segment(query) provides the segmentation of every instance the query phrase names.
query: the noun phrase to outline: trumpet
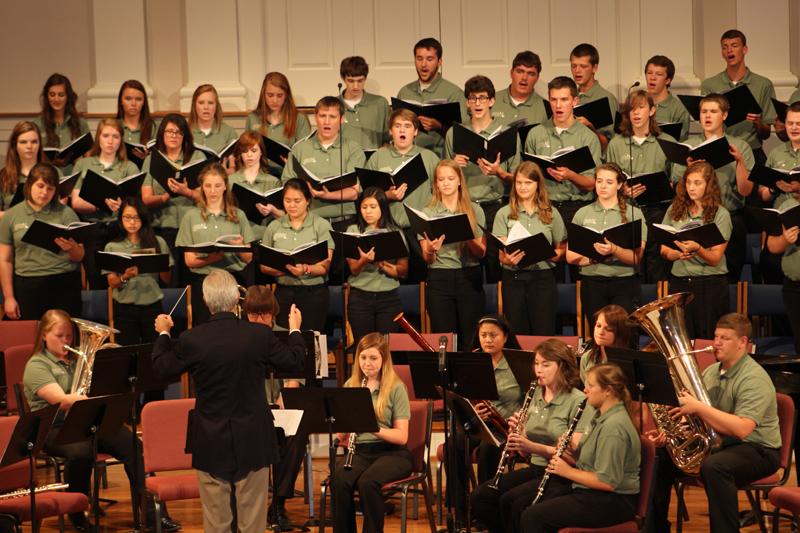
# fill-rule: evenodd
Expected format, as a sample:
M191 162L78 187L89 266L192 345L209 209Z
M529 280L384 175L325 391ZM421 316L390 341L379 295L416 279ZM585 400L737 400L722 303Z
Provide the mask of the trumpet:
M555 452L553 458L559 459L566 450L570 443L573 434L581 417L587 402L586 397L579 405L575 414L566 430L562 435ZM550 477L550 472L546 470L541 480L535 497L531 505L536 505L541 499L543 495Z
M66 483L55 483L34 488L34 494L37 494L45 492L61 490L65 489L70 486ZM20 498L30 495L30 489L22 489L3 494L0 494L0 501L11 499Z
M526 393L517 422L513 429L509 434L513 433L519 435L523 432L527 422L528 412L538 384L538 380L534 377L529 389ZM512 469L511 458L512 452L508 449L510 441L506 440L496 472L492 481L489 485L490 489L499 490L500 481L507 465Z
M356 445L357 433L353 432L349 436L347 452L344 463L343 468L348 471L352 469L352 465L353 459L355 455L356 450L355 449ZM366 387L367 383L367 378L363 376L361 383L361 388Z

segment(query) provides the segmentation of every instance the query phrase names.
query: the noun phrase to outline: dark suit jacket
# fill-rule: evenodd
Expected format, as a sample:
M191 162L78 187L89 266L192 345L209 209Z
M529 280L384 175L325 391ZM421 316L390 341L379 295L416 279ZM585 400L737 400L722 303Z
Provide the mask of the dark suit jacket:
M249 472L262 468L279 460L278 450L272 414L268 407L265 390L265 378L268 366L285 371L295 371L302 367L305 350L301 334L296 332L289 336L288 345L279 341L268 327L236 318L232 313L219 313L212 316L207 322L181 334L177 342L161 334L153 347L153 364L156 374L165 379L174 379L187 370L195 382L196 404L188 435L191 446L193 467L226 480L238 480Z

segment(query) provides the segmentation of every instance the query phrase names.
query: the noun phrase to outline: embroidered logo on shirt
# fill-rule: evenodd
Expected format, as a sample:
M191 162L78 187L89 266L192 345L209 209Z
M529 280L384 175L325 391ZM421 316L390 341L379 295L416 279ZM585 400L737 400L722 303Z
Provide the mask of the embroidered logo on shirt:
M304 166L309 164L312 163L317 163L317 161L315 157L307 157L309 158L305 158L301 161Z
M588 224L597 224L597 220L593 218L587 218L585 219L584 220L584 226Z
M277 240L286 239L288 238L287 234L283 232L276 232L273 237L273 240Z
M192 226L192 231L195 232L202 230L206 230L207 228L207 224L205 223L200 223Z
M19 222L14 225L14 232L16 232L22 230L27 230L29 226L28 225L27 223L23 222Z

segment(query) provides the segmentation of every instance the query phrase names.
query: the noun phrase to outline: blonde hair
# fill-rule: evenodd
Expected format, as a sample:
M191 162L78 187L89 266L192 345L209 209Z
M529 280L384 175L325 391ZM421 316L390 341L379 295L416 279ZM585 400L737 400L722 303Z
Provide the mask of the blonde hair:
M598 386L605 390L609 390L613 396L623 403L632 421L636 418L633 410L632 399L629 391L627 387L627 378L619 366L614 363L603 363L593 367L588 371L587 376L592 375L595 379Z
M393 389L398 383L405 388L405 384L401 381L394 370L388 343L383 334L375 332L363 336L357 345L351 377L345 382L345 387L360 387L362 381L365 377L360 367L358 360L362 351L372 348L377 348L381 355L382 365L378 398L374 406L377 419L384 423L389 423L383 416L383 412Z
M44 336L54 329L60 323L65 323L72 326L72 320L70 316L66 311L59 309L50 309L43 314L39 322L33 353L41 353L45 348ZM74 338L74 328L73 330L73 340Z
M207 201L202 186L204 182L209 176L216 175L222 178L225 188L225 192L223 196L223 204L225 213L228 220L234 223L239 223L238 212L229 185L228 176L225 170L220 163L216 162L206 165L198 176L198 181L200 185L200 196L196 203L200 209L203 220L207 220L209 214Z
M215 128L219 129L222 122L223 112L216 88L210 84L202 84L196 88L193 94L190 111L189 120L189 125L190 129L197 127L198 116L196 110L196 104L199 97L203 94L210 92L214 94L216 107L215 105L214 124Z
M458 198L456 213L464 213L467 215L473 234L477 234L478 225L476 220L476 216L472 204L471 199L465 177L461 168L456 161L448 159L444 159L439 162L435 168L434 175L432 182L432 195L431 200L427 207L431 208L442 202L442 197L437 187L437 175L440 168L450 168L456 173L459 179ZM466 243L461 241L458 245L462 254L466 249Z

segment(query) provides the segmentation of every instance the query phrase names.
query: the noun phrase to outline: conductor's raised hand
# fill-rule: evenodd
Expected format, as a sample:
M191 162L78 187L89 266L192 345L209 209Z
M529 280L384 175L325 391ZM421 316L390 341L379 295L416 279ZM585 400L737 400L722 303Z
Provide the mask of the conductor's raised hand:
M163 332L169 332L174 325L174 323L171 316L162 313L156 317L154 325L155 329L159 334Z
M290 330L297 330L301 329L302 319L301 311L300 311L295 304L292 304L289 311L288 322Z

